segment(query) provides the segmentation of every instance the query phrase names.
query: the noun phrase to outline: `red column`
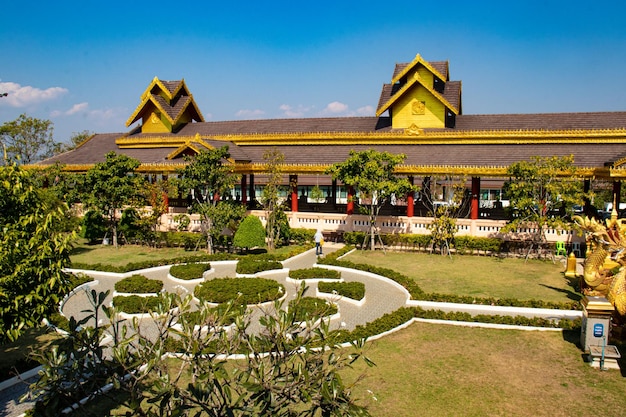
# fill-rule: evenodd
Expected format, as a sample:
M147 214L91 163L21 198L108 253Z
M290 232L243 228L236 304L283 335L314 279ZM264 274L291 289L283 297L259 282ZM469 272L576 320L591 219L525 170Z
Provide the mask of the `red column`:
M291 211L294 212L298 212L298 176L294 174L290 174L292 175L289 175L289 181L291 193Z
M407 217L413 217L414 215L414 193L415 192L411 191L407 194L407 211L406 213ZM414 177L409 175L408 180L412 186L413 185Z
M480 177L472 177L471 194L471 204L470 219L475 220L479 218L479 205L480 183Z
M248 204L247 203L247 177L244 173L241 178L241 186L240 184L241 190L241 203L244 205Z
M354 202L355 194L354 190L352 186L351 185L348 189L347 211L346 211L348 215L352 215L354 212Z

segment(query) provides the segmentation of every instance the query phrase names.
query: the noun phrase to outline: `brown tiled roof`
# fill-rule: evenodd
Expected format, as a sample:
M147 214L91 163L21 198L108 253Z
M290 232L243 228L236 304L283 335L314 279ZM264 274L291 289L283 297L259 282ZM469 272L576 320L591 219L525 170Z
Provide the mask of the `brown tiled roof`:
M166 87L169 93L172 94L178 89L183 81L181 80L172 81L168 81L160 80L164 87Z
M289 133L334 132L368 132L390 130L391 122L388 118L366 117L337 117L335 118L314 118L292 119L271 119L209 122L199 123L189 123L178 132L179 135L193 135L197 133L203 136L235 134L256 134Z
M442 95L450 104L454 109L461 113L461 81L447 81L444 87L444 91Z
M553 113L531 114L509 114L487 115L457 115L455 130L553 130L586 129L605 129L626 128L626 112L588 112L586 113Z
M446 61L436 61L434 62L429 62L430 65L434 68L444 77L442 81L446 82L449 78L448 71L448 62Z
M153 95L153 99L158 102L162 109L167 112L167 113L173 121L177 121L178 117L179 117L186 106L191 102L191 98L188 96L183 96L175 98L172 103L168 103L164 98L158 95Z

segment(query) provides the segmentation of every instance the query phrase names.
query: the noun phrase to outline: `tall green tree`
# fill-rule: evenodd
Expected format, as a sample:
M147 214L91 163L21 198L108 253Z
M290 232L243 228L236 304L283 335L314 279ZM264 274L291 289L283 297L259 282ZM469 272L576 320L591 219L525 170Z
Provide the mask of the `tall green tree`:
M280 240L280 228L278 222L280 218L280 196L282 180L282 167L284 164L284 155L275 147L266 151L263 156L265 163L265 169L267 177L267 182L263 190L262 199L262 203L266 213L267 244L270 251L276 247L276 242Z
M369 217L370 228L369 233L371 250L374 250L377 231L376 221L381 208L395 195L403 197L410 191L414 191L415 187L404 177L399 176L394 172L397 166L403 163L405 158L405 154L395 154L370 149L363 151L351 151L348 158L343 162L335 164L327 169L326 173L332 175L333 179L338 180L347 186L351 186L358 189L361 199L368 202L360 207Z
M70 264L69 255L75 232L66 230L65 220L68 209L67 205L58 199L46 189L42 189L34 172L25 170L13 163L0 168L0 343L18 338L25 328L34 327L56 310L59 302L69 289L69 277L62 270Z
M38 119L22 114L15 120L4 123L0 128L0 136L9 160L22 164L28 164L36 162L53 155L56 147L56 143L53 138L53 123L49 120Z
M520 161L510 165L507 171L511 181L506 182L503 188L504 193L508 196L514 214L504 230L514 232L520 228L525 228L533 231L530 236L531 243L527 255L531 252L532 248L545 241L545 233L548 228L563 229L570 229L572 224L569 217L573 205L582 205L586 195L583 190L583 182L574 163L574 156L555 157L542 157L536 156L527 161Z
M215 233L220 233L222 229L217 227L218 220L223 219L224 210L234 206L229 203L220 200L220 196L223 196L231 190L237 180L232 171L232 167L227 163L230 156L227 145L222 148L203 151L192 157L187 158L188 163L179 173L180 177L179 186L180 191L190 193L193 200L192 211L201 215L203 219L203 226L207 241L207 251L213 254L213 238ZM229 206L218 207L225 204Z
M89 206L96 208L108 219L108 225L114 247L118 247L118 226L123 207L135 205L143 198L141 194L145 180L142 176L135 175L135 171L140 165L139 161L126 155L108 152L104 162L96 164L86 172L84 182L86 201Z

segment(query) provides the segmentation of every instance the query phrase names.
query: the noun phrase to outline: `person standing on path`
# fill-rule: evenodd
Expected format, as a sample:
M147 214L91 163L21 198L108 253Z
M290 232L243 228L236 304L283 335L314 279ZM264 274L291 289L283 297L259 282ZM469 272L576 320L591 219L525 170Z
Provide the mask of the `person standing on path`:
M318 229L314 236L315 243L316 249L316 255L323 255L322 251L323 237L321 230Z

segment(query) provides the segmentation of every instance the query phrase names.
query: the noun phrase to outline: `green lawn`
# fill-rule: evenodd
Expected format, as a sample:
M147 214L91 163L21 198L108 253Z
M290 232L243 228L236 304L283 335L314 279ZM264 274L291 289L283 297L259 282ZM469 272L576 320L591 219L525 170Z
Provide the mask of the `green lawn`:
M425 292L482 297L513 298L524 300L533 299L556 302L565 302L579 299L581 295L576 292L577 280L564 277L564 267L559 261L527 260L510 258L500 259L496 257L457 255L449 257L419 253L384 252L378 251L374 252L357 250L349 254L345 259L352 262L369 264L394 270L414 279Z
M197 252L184 251L184 248L152 248L147 246L133 245L123 245L116 248L111 245L94 244L90 245L86 241L81 239L76 242L71 254L71 258L72 262L76 262L90 264L95 264L99 263L117 266L122 266L132 262L138 262L152 260L173 258L183 256L188 256Z
M515 330L497 330L422 323L415 323L405 329L370 343L367 355L378 365L372 369L362 366L346 374L346 378L351 380L364 371L365 377L353 392L369 406L372 416L414 417L465 416L509 416L623 416L626 380L619 370L601 371L584 362L580 350L576 344L580 336L575 332L534 332ZM621 362L622 369L626 371L626 361Z

